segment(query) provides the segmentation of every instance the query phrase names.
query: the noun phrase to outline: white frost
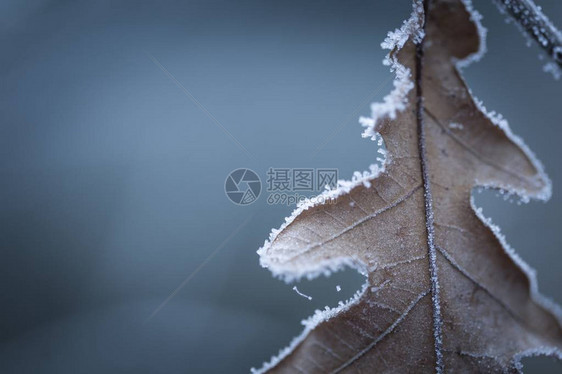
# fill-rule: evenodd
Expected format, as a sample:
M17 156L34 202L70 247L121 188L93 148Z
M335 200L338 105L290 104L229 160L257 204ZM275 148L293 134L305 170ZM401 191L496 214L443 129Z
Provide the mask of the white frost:
M456 65L459 70L465 68L474 62L478 61L483 57L486 52L486 42L487 30L481 22L483 16L473 7L472 0L461 0L466 9L470 15L470 19L476 26L479 37L479 49L474 53L461 60L457 61Z
M519 136L515 135L512 131L507 120L499 113L493 111L489 112L480 100L474 96L471 90L468 91L471 96L478 109L489 118L491 122L503 130L507 137L521 149L529 159L537 171L538 172L536 178L537 182L544 182L544 186L541 190L534 194L528 194L526 191L515 189L511 186L507 185L497 186L491 186L480 184L483 187L491 187L503 189L520 197L521 201L527 203L532 198L544 201L546 201L551 197L552 191L552 185L550 180L544 169L542 164L535 155Z
M549 49L549 44L554 43L548 38L558 41L562 40L562 33L550 20L542 11L541 7L536 5L532 0L528 0L520 3L508 1L497 1L495 2L499 10L502 14L506 14L506 8L510 8L512 13L515 12L520 22L513 22L512 18L506 18L506 23L514 23L526 40L526 44L529 48L533 44L530 33L542 48ZM555 62L550 62L543 66L543 71L552 74L557 81L562 75L561 69ZM555 60L562 53L562 47L558 46L554 46L551 51L551 55Z
M308 299L310 302L312 299L312 297L307 295L303 293L298 290L297 286L294 286L293 289L297 294L303 297Z
M547 73L549 73L553 76L555 80L559 80L562 76L562 70L559 65L551 61L550 61L543 66L543 71Z
M482 222L486 226L491 230L502 246L506 253L527 277L529 279L530 289L530 296L532 300L546 309L552 312L554 316L558 319L559 323L562 323L562 309L552 301L539 293L536 275L536 271L527 264L515 251L507 242L499 227L492 222L491 218L485 217L483 213L482 208L475 205L474 197L471 195L471 206L477 216ZM522 356L527 356L524 352Z
M562 353L559 349L550 347L539 347L541 348L527 350L515 356L511 364L515 368L520 372L522 372L523 366L521 362L522 358L528 357L545 356L550 356L555 357L559 360L562 360Z
M264 373L276 366L279 362L293 351L299 343L303 341L312 330L321 323L336 316L340 313L348 310L350 306L354 305L363 295L367 289L368 285L368 279L364 284L361 290L357 291L354 296L345 302L340 301L338 307L332 308L326 306L324 310L316 310L314 314L300 323L304 326L304 328L301 334L294 338L288 346L280 350L278 354L270 359L270 361L264 363L260 369L251 368L251 372L254 374L259 374Z
M395 79L393 83L394 88L388 95L384 97L382 102L371 104L371 117L361 117L359 121L365 129L362 136L375 140L377 133L377 127L381 120L385 118L395 119L398 112L403 111L406 107L408 102L407 95L414 86L411 76L411 70L399 62L395 52L401 49L408 40L418 43L422 40L424 35L423 26L423 2L419 0L415 0L413 4L413 10L409 19L404 22L401 28L394 31L389 32L385 40L381 43L381 47L392 51L383 59L383 64L389 66L391 71L395 73Z
M320 275L330 275L332 272L341 270L346 266L356 269L362 274L366 272L364 265L348 258L342 258L327 260L318 264L317 270L313 271L310 269L277 269L269 260L267 254L272 244L279 234L289 225L304 211L315 206L323 204L336 199L340 196L349 193L352 189L361 185L370 186L370 181L385 171L385 163L380 168L376 163L370 166L369 171L359 172L355 172L350 180L338 180L336 188L332 189L326 189L322 194L310 199L305 199L297 205L297 207L285 221L279 229L273 229L262 247L257 252L260 257L260 263L262 267L267 268L276 276L281 278L289 283L305 277L312 280Z
M315 270L307 269L277 269L268 259L268 252L278 235L304 211L348 193L354 188L363 185L369 188L372 180L384 172L387 164L386 152L382 149L381 167L375 164L371 165L368 171L354 173L351 180L338 180L336 188L327 190L314 199L307 199L300 203L279 229L273 229L262 247L257 251L262 266L271 270L273 274L289 282L306 277L311 279L323 274L327 275L348 266L367 276L365 265L350 258L340 258L324 261ZM377 131L377 127L384 118L395 119L398 113L406 109L408 92L415 86L411 79L411 71L397 61L396 53L388 53L383 62L395 73L394 88L380 103L371 104L371 117L360 117L360 122L365 129L362 136L371 138L381 146L383 141ZM304 329L301 334L293 339L290 344L267 362L259 369L251 368L252 374L263 373L274 367L297 347L315 327L345 311L358 302L369 287L368 277L362 288L353 297L334 308L327 307L323 310L318 310L310 317L302 322ZM403 47L409 39L418 44L423 38L423 1L415 0L410 18L404 22L401 28L389 33L381 47L395 52ZM546 200L551 196L551 186L541 164L521 139L512 133L506 120L500 115L494 112L487 112L482 103L473 97L479 109L490 118L493 123L502 129L513 142L521 147L539 172L541 178L547 182L543 190L533 196L529 196L522 192L511 189L507 186L491 186L495 188L505 188L509 194L517 194L526 202L530 197ZM506 252L530 279L532 297L540 304L552 311L561 319L562 314L556 305L538 293L534 272L508 245L496 226L488 219L484 217L480 209L475 208L473 198L471 203L477 215L494 233L504 247ZM473 8L471 0L461 0L470 14L471 19L476 25L480 38L478 51L462 60L456 61L456 66L460 69L481 58L486 50L485 40L486 30L481 23L482 16ZM561 352L538 349L522 353L514 359L518 363L521 357L536 354L555 354L562 357ZM448 127L461 130L462 124L452 123ZM311 298L301 293L296 287L292 288L302 297ZM339 292L342 288L338 285L335 289ZM371 291L376 292L376 287Z
M319 264L320 271L279 271L272 267L267 258L267 253L276 237L304 211L318 204L318 201L327 201L348 193L354 188L360 185L369 187L372 180L384 172L387 160L385 150L378 152L384 157L377 159L382 163L380 167L376 164L372 164L367 171L354 173L351 180L339 180L335 189L327 189L313 201L308 199L299 204L289 217L285 218L285 223L278 229L273 229L263 246L257 251L260 257L260 264L264 267L270 269L274 275L282 278L287 282L296 280L305 276L310 279L322 274L328 275L333 271L339 270L346 266L350 266L366 276L366 270L363 264L348 258L339 258ZM369 137L381 146L383 142L382 138L376 131L376 125L382 118L387 117L394 119L399 111L403 111L407 104L407 94L414 86L410 70L398 62L397 58L388 53L383 63L390 66L391 71L395 73L394 88L389 95L384 98L382 103L376 103L371 106L372 114L370 118L361 118L360 123L366 128L362 137ZM314 315L302 322L305 327L302 333L298 336L285 348L259 369L252 368L252 373L263 373L272 368L291 352L317 325L333 317L346 310L358 301L367 289L369 284L367 279L361 290L346 302L340 302L338 307L334 308L326 307L324 311L317 310ZM414 0L411 16L400 29L390 32L381 46L386 49L395 50L402 48L408 39L412 39L415 43L419 43L423 38L423 2L419 0Z

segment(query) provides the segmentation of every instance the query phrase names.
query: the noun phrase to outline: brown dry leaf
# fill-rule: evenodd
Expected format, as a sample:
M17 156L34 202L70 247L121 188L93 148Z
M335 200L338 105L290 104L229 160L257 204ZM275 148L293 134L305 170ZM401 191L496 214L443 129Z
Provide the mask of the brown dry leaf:
M373 106L373 118L365 120L368 135L382 134L389 155L384 170L324 195L336 199L330 203L304 205L296 212L259 252L262 265L287 280L310 277L349 265L361 270L367 277L367 284L353 299L337 308L319 312L305 323L305 332L260 370L286 373L391 372L475 372L518 371L521 357L534 354L560 355L562 328L555 308L538 294L532 273L507 245L497 230L472 204L471 191L475 186L485 186L516 194L524 200L531 198L546 199L550 196L550 184L540 165L502 119L490 114L474 99L459 73L455 62L466 63L479 57L482 51L478 19L468 0L433 0L425 13L423 3L415 1L412 16L401 29L389 34L386 45L392 49L387 60L397 74L394 91L381 104Z

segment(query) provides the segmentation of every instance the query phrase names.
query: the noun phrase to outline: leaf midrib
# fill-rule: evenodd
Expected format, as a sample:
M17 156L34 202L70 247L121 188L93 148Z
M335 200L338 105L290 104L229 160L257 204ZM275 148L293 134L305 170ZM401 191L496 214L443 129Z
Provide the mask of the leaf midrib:
M437 271L436 254L436 250L434 242L434 220L433 203L426 151L424 116L424 106L422 82L423 73L424 44L426 36L426 29L430 0L423 0L423 5L424 9L422 30L424 35L420 42L416 44L415 65L416 110L419 155L422 178L422 183L424 194L425 220L430 282L431 288L430 287L432 301L433 327L435 358L435 370L437 374L441 374L444 368L442 350L442 328L443 320L441 315L439 287L439 280Z

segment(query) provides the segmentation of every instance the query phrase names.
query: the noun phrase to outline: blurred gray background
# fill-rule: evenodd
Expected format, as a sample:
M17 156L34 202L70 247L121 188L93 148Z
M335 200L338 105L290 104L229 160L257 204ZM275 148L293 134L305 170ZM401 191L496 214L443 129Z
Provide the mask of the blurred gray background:
M256 203L243 207L232 204L224 194L224 180L231 170L245 166L254 170L265 180L268 167L338 167L341 177L349 178L354 170L363 170L377 157L375 144L361 138L357 117L369 114L368 102L381 99L391 88L391 73L380 63L385 53L379 46L387 31L399 26L410 13L410 0L294 1L16 1L0 2L0 152L1 192L0 239L0 372L5 373L244 373L268 359L302 330L299 321L317 309L352 295L363 282L361 275L349 270L327 279L300 282L299 290L314 297L309 302L259 266L256 253L272 227L278 227L293 207L268 205L263 194ZM488 0L477 0L474 5L485 15L489 51L484 60L464 72L470 86L487 107L503 113L544 163L555 185L552 201L521 206L503 201L492 193L477 195L477 203L501 226L511 245L537 271L541 291L561 304L562 172L560 166L562 130L562 84L543 72L537 46L526 47L525 40ZM557 372L562 366L548 359L527 360L529 372ZM555 22L562 27L562 2L538 1ZM249 152L242 150L220 126L228 130Z

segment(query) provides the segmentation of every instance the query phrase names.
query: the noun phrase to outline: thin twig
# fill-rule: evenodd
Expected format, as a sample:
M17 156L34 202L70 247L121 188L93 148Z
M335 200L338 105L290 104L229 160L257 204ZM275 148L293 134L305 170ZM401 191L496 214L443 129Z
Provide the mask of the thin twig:
M531 0L496 0L496 3L508 13L521 27L530 37L534 39L545 52L562 68L562 34L544 14L539 6L538 6Z

